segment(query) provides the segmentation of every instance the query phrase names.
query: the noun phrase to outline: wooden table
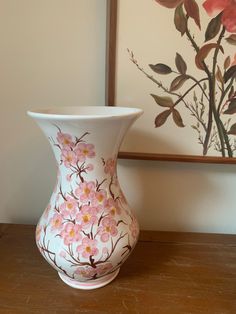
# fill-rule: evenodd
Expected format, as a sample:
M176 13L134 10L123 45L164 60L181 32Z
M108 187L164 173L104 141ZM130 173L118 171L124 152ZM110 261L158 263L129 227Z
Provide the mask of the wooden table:
M114 313L191 314L208 314L236 314L236 236L162 232L143 232L139 242L131 256L122 267L119 275L111 284L100 289L88 291L82 291L71 288L63 283L55 272L39 254L34 241L34 226L24 225L0 224L0 313L8 314L27 313L63 313L67 314L74 313Z

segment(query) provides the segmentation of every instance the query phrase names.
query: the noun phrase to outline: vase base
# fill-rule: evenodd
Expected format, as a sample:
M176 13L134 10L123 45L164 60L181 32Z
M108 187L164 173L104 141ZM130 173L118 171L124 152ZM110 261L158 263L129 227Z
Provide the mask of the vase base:
M118 274L120 270L120 268L110 274L104 276L100 278L96 279L86 282L82 282L72 279L67 276L63 274L58 272L59 276L63 282L72 287L78 289L86 290L90 290L100 288L108 284L115 279L115 278Z

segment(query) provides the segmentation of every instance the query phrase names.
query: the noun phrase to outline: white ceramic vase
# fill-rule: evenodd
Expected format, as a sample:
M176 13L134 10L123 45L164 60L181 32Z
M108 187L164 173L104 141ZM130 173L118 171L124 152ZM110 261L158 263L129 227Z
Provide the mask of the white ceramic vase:
M126 132L131 125L142 113L141 109L118 107L89 107L61 107L44 110L29 111L28 115L34 118L49 140L58 164L57 182L49 203L38 223L36 230L36 243L42 255L58 272L61 279L71 287L83 289L93 289L101 287L112 281L117 275L122 264L130 254L137 241L139 232L138 223L122 192L117 178L116 165L118 150Z

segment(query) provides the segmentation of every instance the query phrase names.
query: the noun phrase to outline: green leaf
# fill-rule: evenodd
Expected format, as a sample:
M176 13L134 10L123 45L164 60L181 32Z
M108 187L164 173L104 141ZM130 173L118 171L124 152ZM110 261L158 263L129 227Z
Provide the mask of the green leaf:
M233 99L230 103L227 110L224 111L224 114L229 114L231 115L236 113L236 99Z
M178 76L173 80L171 84L170 89L171 92L177 90L183 86L183 85L189 77L185 75L181 75L179 76Z
M172 112L172 116L174 121L178 127L185 127L185 124L184 126L182 118L179 112L175 109L173 109Z
M236 123L234 124L233 124L228 132L228 134L232 135L236 135Z
M185 9L187 13L187 15L193 19L194 19L195 22L197 26L198 26L200 30L201 28L200 22L199 7L195 0L185 0L184 3Z
M219 33L221 25L221 16L222 14L220 13L214 18L210 21L207 27L205 34L205 41L208 41L212 39Z
M174 104L172 99L171 98L166 96L164 97L159 96L152 94L151 95L154 99L156 103L162 107L166 107L170 108L173 107Z
M236 65L235 65L233 66L232 66L225 72L224 77L224 81L226 84L228 80L232 78L235 78L236 76Z
M182 36L185 34L187 27L187 19L185 13L184 14L182 3L180 5L176 7L175 12L174 18L174 22L176 29L180 32Z
M178 70L181 74L186 74L187 68L187 66L182 56L178 53L176 53L175 62L176 66Z
M229 44L234 45L236 45L236 34L232 34L227 38L226 39L226 40Z
M169 109L167 110L166 110L161 113L156 117L155 122L155 127L159 127L163 125L167 120L167 119L171 113L171 110Z
M168 74L172 73L172 69L168 66L164 64L160 63L159 63L155 65L149 64L149 66L155 73L162 74Z

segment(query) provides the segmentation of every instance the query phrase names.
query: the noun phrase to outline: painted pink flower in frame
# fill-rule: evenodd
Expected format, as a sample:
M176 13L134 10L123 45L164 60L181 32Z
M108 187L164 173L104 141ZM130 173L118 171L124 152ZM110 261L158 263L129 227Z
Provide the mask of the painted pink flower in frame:
M50 220L51 231L57 231L61 229L62 228L63 218L59 213L55 213L51 219Z
M60 234L60 235L63 239L65 244L68 245L74 242L75 242L79 241L82 237L80 233L81 229L81 226L70 222L66 224L65 225L63 229Z
M95 157L94 145L93 144L79 143L76 147L75 152L79 161L82 162L86 160L86 158L91 158Z
M206 0L203 4L203 6L208 14L211 16L219 13L222 12L221 22L225 27L227 31L231 33L235 33L236 31L236 1L234 0Z
M98 220L97 215L97 211L96 207L88 206L89 205L84 205L76 216L76 221L78 221L81 225L81 227L85 229L89 227L93 224L95 224Z
M77 252L81 253L84 258L89 258L90 256L94 256L98 255L99 251L97 247L98 243L97 241L93 239L88 239L90 238L86 237L82 239L82 244L77 247Z
M85 203L89 201L94 198L95 194L95 183L92 181L88 181L90 182L81 182L78 187L75 191L75 195L79 197L80 201L83 203Z
M61 157L64 164L66 168L70 168L72 166L70 165L75 165L77 160L76 157L76 156L75 152L71 150L63 149L62 152Z
M98 229L99 234L102 242L107 242L110 238L111 237L115 237L118 233L117 226L116 228L116 223L115 219L108 217L106 217L102 219L101 225Z
M59 144L61 144L63 149L69 149L74 146L73 139L72 141L72 136L69 134L64 133L60 132L58 132L57 135L57 140Z

